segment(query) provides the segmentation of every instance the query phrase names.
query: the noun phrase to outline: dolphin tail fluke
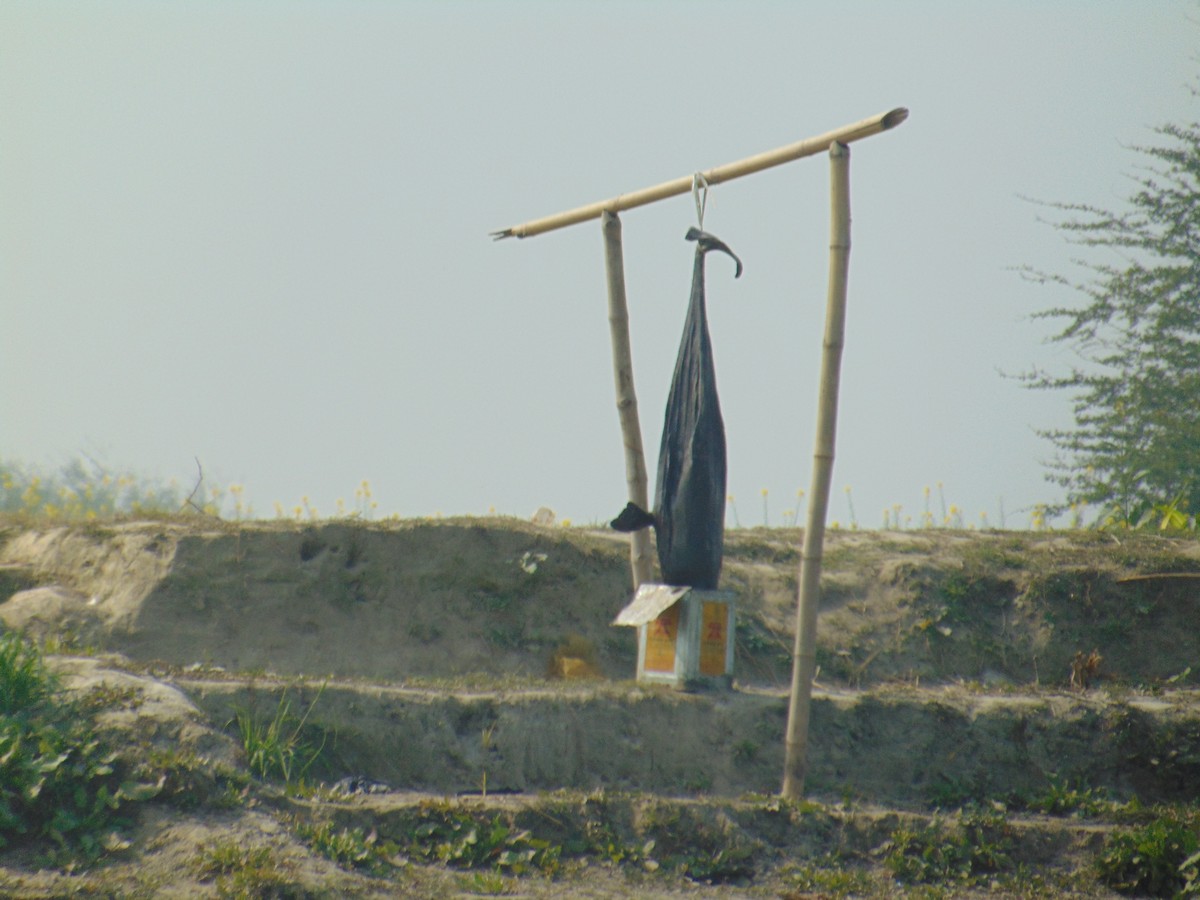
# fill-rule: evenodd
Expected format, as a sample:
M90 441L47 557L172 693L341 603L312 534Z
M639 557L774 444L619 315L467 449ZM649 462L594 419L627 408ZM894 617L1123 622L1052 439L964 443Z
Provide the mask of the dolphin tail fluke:
M624 532L633 532L654 525L655 521L654 516L632 502L629 502L618 516L610 522L610 527L617 531Z

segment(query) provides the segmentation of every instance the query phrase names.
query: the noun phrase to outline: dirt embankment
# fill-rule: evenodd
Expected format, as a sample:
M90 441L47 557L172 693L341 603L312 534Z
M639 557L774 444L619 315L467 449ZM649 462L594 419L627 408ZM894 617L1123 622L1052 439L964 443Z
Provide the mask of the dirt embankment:
M935 805L1027 796L1054 784L1076 784L1146 803L1200 796L1200 713L1192 667L1200 673L1200 542L1154 536L1086 533L830 532L826 550L808 784L811 795L833 806L800 811L745 792L774 793L781 769L800 532L750 529L729 532L723 583L738 596L736 687L729 693L685 694L635 685L635 633L609 624L631 594L625 539L600 531L538 527L508 519L387 523L233 524L179 521L0 530L0 622L62 651L112 655L56 659L76 690L122 698L102 721L139 767L164 758L172 802L150 804L139 819L129 855L95 884L116 894L198 896L229 891L194 862L216 841L271 847L297 896L393 895L397 881L376 882L334 864L298 837L297 821L332 823L398 839L452 813L430 802L450 794L473 797L467 816L536 828L571 846L605 838L614 857L659 840L659 857L692 866L687 886L631 880L611 866L571 883L573 893L663 897L696 892L696 869L742 859L723 871L751 896L777 896L802 882L780 868L781 853L812 860L842 855L873 879L897 826ZM236 738L238 717L268 722L286 708L318 756L310 777L331 783L348 774L377 780L396 790L375 797L295 800L255 787L230 800L229 785L245 784L246 758ZM1109 829L1027 821L1012 853L1070 878ZM26 858L0 858L0 887L17 896L50 896L89 889L82 876L38 872ZM423 896L453 896L490 886L404 863L404 888ZM591 680L567 683L544 678L563 649L586 658ZM672 833L686 819L709 843L667 853ZM521 881L521 891L536 896L561 896L561 884ZM1094 651L1099 662L1083 668L1071 665Z
M140 660L292 675L356 677L395 681L477 674L541 677L558 647L574 637L590 647L597 670L610 679L628 678L635 668L633 631L609 625L630 594L626 545L621 537L583 529L547 529L508 519L366 524L207 526L156 522L8 533L0 554L0 573L41 587L0 604L0 621L12 627ZM1199 543L1151 536L1090 533L834 532L826 549L818 648L822 683L857 687L888 681L1066 685L1075 653L1096 650L1104 658L1098 675L1131 684L1172 678L1196 662L1192 626L1200 617ZM788 681L800 532L750 529L729 532L723 582L738 595L738 681L780 687Z

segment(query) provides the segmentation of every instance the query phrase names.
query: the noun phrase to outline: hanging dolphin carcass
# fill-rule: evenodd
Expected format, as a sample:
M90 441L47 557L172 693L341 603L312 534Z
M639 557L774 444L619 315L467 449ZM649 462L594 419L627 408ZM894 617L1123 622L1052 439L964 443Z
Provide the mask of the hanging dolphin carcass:
M703 589L716 589L722 564L724 515L726 496L726 446L706 314L704 261L706 252L716 249L731 256L736 264L735 278L742 274L742 263L727 245L712 235L694 228L688 230L686 240L697 241L689 306L667 403L660 449L656 493L653 515L630 502L610 526L619 531L628 532L654 526L662 579L666 584Z

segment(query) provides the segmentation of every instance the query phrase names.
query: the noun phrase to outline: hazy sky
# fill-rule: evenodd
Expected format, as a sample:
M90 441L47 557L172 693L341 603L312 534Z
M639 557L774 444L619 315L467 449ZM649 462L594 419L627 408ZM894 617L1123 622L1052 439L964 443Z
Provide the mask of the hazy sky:
M116 468L190 484L197 456L216 484L241 483L260 516L308 497L324 515L368 478L381 515L529 514L543 504L578 523L608 520L625 504L624 462L612 378L601 233L596 221L527 240L490 241L488 232L751 155L904 105L912 112L903 127L852 145L853 252L831 519L848 522L847 485L861 526L877 527L887 506L919 521L927 485L940 519L937 483L968 520L1027 527L1031 505L1060 498L1041 465L1052 451L1033 429L1069 425L1069 398L1028 392L999 372L1070 364L1070 351L1042 343L1050 327L1028 315L1075 297L1025 283L1013 269L1024 263L1070 274L1074 250L1026 197L1121 207L1157 124L1195 121L1200 8L1192 2L816 2L796 3L302 2L2 2L0 20L0 458L54 467L85 452ZM719 256L709 264L709 311L738 522L762 524L764 488L773 525L809 486L828 257L828 161L824 154L713 188L704 223L745 261L738 282ZM635 374L650 479L690 284L694 206L687 195L622 214Z

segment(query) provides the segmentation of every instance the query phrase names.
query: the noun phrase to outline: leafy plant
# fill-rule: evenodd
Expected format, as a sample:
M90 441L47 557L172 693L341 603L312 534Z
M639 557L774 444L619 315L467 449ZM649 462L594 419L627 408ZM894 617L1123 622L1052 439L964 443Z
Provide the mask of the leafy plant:
M858 897L878 894L879 883L869 872L844 868L836 855L828 855L820 859L786 868L784 872L787 882L797 893L784 896Z
M682 806L671 803L649 803L640 811L639 835L647 839L643 856L648 857L651 850L656 854L653 867L676 872L698 882L719 883L735 881L750 877L754 869L754 858L762 847L757 842L745 840L725 822L715 820L701 807ZM768 802L778 810L795 808L789 800L772 797Z
M734 845L713 850L699 849L685 854L670 861L678 871L695 881L711 884L726 883L748 878L754 874L753 864L754 848L743 844Z
M394 841L379 842L376 831L365 833L360 827L335 829L332 823L327 822L316 825L301 824L297 828L298 835L319 853L344 868L358 869L376 873L383 871L396 859L398 849Z
M1140 896L1173 897L1182 892L1187 884L1196 882L1197 852L1200 848L1200 814L1193 810L1183 810L1165 807L1155 819L1141 826L1111 835L1096 862L1102 882L1120 892Z
M1052 815L1072 815L1086 817L1094 817L1112 813L1124 806L1109 797L1108 792L1102 789L1074 786L1052 775L1046 788L1026 799L1024 805L1028 809Z
M420 819L407 852L414 856L452 866L464 868L489 868L518 875L537 870L547 875L557 872L562 848L545 840L536 838L528 831L514 828L498 814L491 818L477 818L469 810L455 804L429 802L420 804Z
M1179 867L1179 871L1185 882L1181 892L1185 897L1192 897L1200 894L1200 851L1188 857Z
M14 632L0 633L0 848L17 841L52 845L52 856L68 857L79 853L89 860L127 845L117 832L126 823L120 814L123 803L148 799L156 794L158 785L121 782L114 753L97 735L92 720L84 709L61 696L59 682L49 673L35 647Z
M903 826L892 833L884 863L894 877L904 883L925 883L956 882L972 885L980 876L1000 872L1011 866L1010 857L1014 843L1006 812L1001 806L969 806L960 811L955 826L948 826L940 816L934 816L928 823L915 827Z

